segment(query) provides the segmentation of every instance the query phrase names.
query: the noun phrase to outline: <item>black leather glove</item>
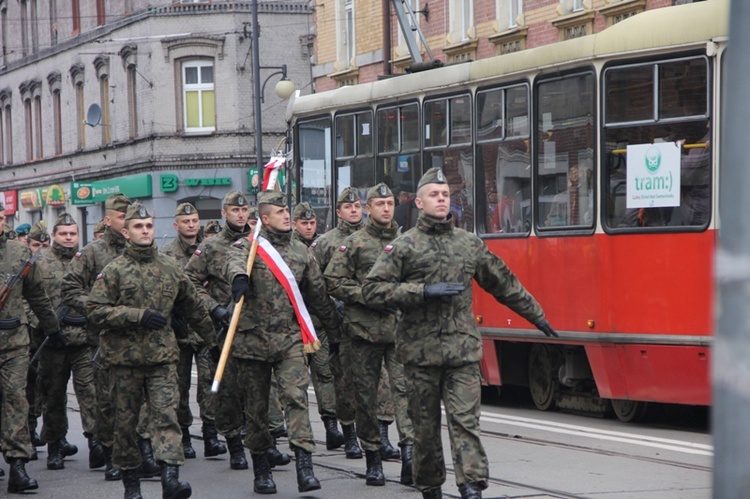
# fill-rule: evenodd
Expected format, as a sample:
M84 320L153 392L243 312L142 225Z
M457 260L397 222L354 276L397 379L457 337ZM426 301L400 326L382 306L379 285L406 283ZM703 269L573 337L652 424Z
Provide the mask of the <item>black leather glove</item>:
M329 342L329 351L331 355L336 355L338 356L340 352L340 343L338 342Z
M547 337L559 337L558 333L553 329L549 322L546 319L535 325L537 328L544 333Z
M144 313L140 322L141 326L148 330L157 330L165 327L168 322L166 318L157 312L154 312L150 310L146 310Z
M67 343L66 339L60 331L57 331L47 336L49 340L48 343L50 348L57 349L61 349L66 347Z
M251 296L249 284L249 276L241 274L235 277L232 282L232 296L235 303L239 302L240 299L244 294L245 300L249 300Z
M172 329L177 333L181 335L186 337L188 333L188 329L186 321L179 315L173 312L171 315L171 321Z
M215 364L218 364L221 355L221 351L218 346L214 346L208 350L208 352L211 358Z
M465 287L462 283L442 282L436 283L426 284L424 287L423 295L425 299L436 298L446 296L455 296L464 291Z
M212 319L220 323L225 326L228 326L231 320L232 313L225 307L219 305L212 310L210 314Z

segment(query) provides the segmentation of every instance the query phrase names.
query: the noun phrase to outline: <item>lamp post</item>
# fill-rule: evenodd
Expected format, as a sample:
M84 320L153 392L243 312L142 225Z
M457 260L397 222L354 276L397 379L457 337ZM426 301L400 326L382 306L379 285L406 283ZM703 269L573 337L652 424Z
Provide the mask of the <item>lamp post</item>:
M264 92L266 84L273 76L280 74L282 77L275 87L275 91L278 97L285 101L291 96L295 89L294 84L287 78L287 65L275 66L260 66L260 60L259 39L260 29L258 19L258 0L253 0L251 5L252 29L253 73L254 97L255 119L255 137L256 159L258 170L259 185L262 185L264 172L263 171L263 150L261 105L264 101ZM266 78L261 87L260 76L261 69L268 69L277 70Z

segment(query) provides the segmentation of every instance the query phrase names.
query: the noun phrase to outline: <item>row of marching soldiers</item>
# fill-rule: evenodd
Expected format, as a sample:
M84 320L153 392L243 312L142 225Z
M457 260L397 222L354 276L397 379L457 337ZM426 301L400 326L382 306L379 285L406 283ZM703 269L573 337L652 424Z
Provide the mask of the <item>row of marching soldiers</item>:
M241 191L230 191L223 200L224 227L213 237L199 236L200 218L194 206L184 203L177 208L174 224L178 237L159 251L155 245L153 217L145 207L118 194L106 200L104 237L78 250L78 228L70 215L62 214L52 228L53 245L34 261L30 248L0 235L0 260L7 276L23 276L9 292L0 312L0 377L2 392L2 447L9 466L8 492L21 492L39 488L24 467L33 454L26 389L29 366L26 301L46 339L38 357L43 424L41 440L48 445L47 467L64 469L64 459L78 450L67 442L66 387L72 371L92 468L105 467L105 480L123 481L126 499L141 498L139 478L161 476L164 498L190 498L191 485L179 479L179 466L196 455L188 434L192 419L187 399L193 360L198 367L198 398L206 458L229 453L230 469L248 469L244 446L250 450L256 494L277 493L271 470L292 460L275 446L277 437L287 435L295 456L299 493L320 489L311 461L315 446L309 416L307 389L312 378L329 450L343 446L347 459L366 459L366 485L385 485L382 459L401 459L400 483L416 486L425 498L440 498L446 474L440 434L441 401L445 404L456 476L462 498L480 498L489 477L487 458L479 438L481 340L471 312L472 280L548 335L555 335L541 308L500 259L489 252L480 238L455 228L450 216L450 190L442 170L430 169L419 183L416 204L421 213L416 227L402 234L393 219L395 199L385 183L369 189L365 206L370 217L364 222L357 190L345 188L337 200L338 227L317 238L315 211L303 202L290 213L285 196L277 191L260 191L255 215ZM212 395L210 387L235 304L244 301L219 391ZM396 419L400 451L389 443L387 427ZM254 263L248 266L256 220L261 222Z

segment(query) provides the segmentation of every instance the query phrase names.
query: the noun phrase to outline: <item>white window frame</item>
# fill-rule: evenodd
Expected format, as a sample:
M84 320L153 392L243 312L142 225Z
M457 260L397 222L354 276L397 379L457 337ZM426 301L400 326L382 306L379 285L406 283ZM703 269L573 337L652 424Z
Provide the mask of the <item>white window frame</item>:
M181 66L182 84L183 125L185 133L200 133L215 132L216 126L210 126L188 127L188 114L187 93L197 91L198 93L198 102L199 122L202 126L205 122L203 112L203 106L202 95L204 91L212 91L214 95L214 109L216 109L216 99L215 84L216 78L214 61L204 59L200 60L192 60L184 61ZM203 83L200 79L202 74L201 67L211 67L213 71L213 81L210 83ZM196 68L199 80L197 84L187 84L186 72L188 68Z
M523 11L523 0L509 0L509 21L508 28L514 28L518 26L517 20Z
M584 10L583 0L572 0L572 9L571 7L572 12L579 12L583 10Z
M352 65L352 61L356 55L356 38L355 21L354 0L344 0L344 36L345 54L347 67Z
M450 5L450 21L451 25L450 32L458 35L458 39L452 41L457 42L462 42L469 39L469 31L473 25L473 0L451 0Z

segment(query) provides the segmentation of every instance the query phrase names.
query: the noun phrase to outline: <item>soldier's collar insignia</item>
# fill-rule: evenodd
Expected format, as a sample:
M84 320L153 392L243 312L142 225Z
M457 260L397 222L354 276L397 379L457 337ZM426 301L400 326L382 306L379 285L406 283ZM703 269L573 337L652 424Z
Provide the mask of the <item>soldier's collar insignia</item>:
M385 184L381 184L379 189L379 193L382 197L386 197L387 195L387 187Z
M347 247L348 246L343 245L339 247L339 251L344 252L346 251Z
M393 245L389 244L390 245L386 245L384 249L386 252L390 252L393 248Z
M445 182L446 180L442 170L438 170L436 176L436 177L439 182Z

